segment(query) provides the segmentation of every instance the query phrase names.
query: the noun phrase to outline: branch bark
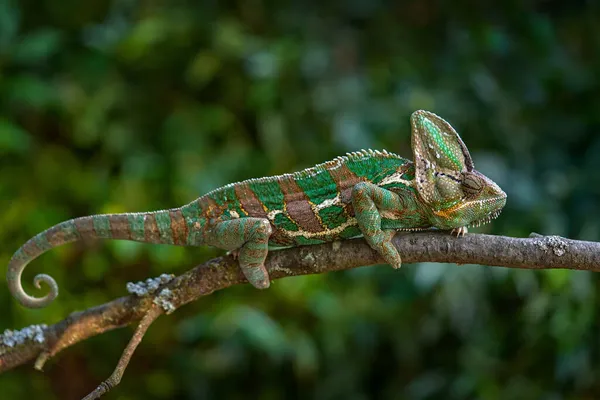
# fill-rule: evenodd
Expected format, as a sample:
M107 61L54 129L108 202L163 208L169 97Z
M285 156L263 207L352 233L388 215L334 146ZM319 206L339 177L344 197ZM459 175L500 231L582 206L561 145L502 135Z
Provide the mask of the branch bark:
M600 243L572 240L554 236L533 235L529 238L517 238L479 234L468 234L457 239L445 232L398 233L393 240L405 263L429 261L535 269L566 269L600 271ZM45 361L70 346L98 334L136 322L149 313L153 305L154 296L129 295L87 310L73 313L63 320L45 329L44 343L30 341L14 347L0 346L0 373L37 358L36 368L41 369ZM270 252L266 264L272 279L278 279L289 276L323 273L382 263L382 258L361 239L354 239L320 245L299 247ZM170 302L176 308L213 292L233 285L247 283L232 257L226 256L210 260L180 275L162 287L171 290Z

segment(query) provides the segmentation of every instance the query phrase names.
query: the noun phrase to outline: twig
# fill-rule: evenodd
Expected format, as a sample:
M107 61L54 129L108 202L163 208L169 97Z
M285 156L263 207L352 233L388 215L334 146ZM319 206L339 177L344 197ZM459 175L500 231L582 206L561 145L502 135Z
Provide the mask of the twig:
M141 341L150 325L164 312L160 307L153 305L150 309L144 316L137 327L130 341L123 352L121 357L115 369L109 378L104 381L92 392L86 396L83 400L94 400L99 398L106 393L119 384L124 373L137 347Z
M530 238L516 238L478 234L469 234L460 238L453 237L444 232L424 232L409 234L398 234L394 240L403 258L404 264L425 261L465 264L475 263L484 265L534 269L567 269L600 271L600 243L571 240L553 236L538 236ZM139 297L132 294L90 309L72 314L64 320L50 326L45 330L43 343L31 341L12 347L0 344L0 373L30 361L43 354L38 361L40 369L45 361L67 347L98 334L133 323L148 314L154 301L152 296ZM272 279L301 275L323 273L382 263L380 257L361 238L321 245L300 247L271 252L267 260L267 266ZM170 291L169 301L174 310L185 304L223 288L246 282L233 258L228 256L213 259L186 272L165 285Z

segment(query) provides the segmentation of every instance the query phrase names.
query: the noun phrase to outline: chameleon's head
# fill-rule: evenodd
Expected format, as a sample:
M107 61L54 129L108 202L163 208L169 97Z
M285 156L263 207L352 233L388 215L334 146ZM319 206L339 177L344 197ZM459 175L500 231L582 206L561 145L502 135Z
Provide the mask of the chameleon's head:
M420 110L413 113L411 118L412 132L412 142L415 164L415 179L417 191L430 213L430 221L436 228L449 229L470 226L478 226L497 217L506 203L506 195L496 183L474 169L473 163L468 150L454 129L445 120L430 112Z
M477 171L473 170L461 173L458 181L444 182L443 178L437 183L438 188L446 188L444 195L434 202L435 206L432 209L431 222L437 227L445 229L456 228L464 226L478 226L491 221L499 215L506 202L506 195L497 184ZM439 193L445 190L443 189L437 192Z

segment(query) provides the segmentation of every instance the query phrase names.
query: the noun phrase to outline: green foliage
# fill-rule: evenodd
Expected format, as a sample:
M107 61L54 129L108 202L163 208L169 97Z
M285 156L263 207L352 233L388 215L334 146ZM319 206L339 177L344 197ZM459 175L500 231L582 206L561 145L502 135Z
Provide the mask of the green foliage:
M12 253L29 237L64 219L93 213L149 210L181 205L220 185L241 179L293 171L363 147L383 148L409 156L409 114L417 108L429 109L451 122L468 145L477 168L507 191L508 203L499 220L476 230L523 237L532 231L600 241L600 86L600 26L595 2L445 2L342 1L311 3L288 1L193 2L0 0L0 265L6 265ZM144 339L118 389L107 398L169 399L228 398L576 399L600 397L597 275L585 272L509 270L477 266L406 265L398 272L382 267L275 281L268 292L240 286L215 294L159 320ZM125 283L168 272L177 274L219 253L211 248L190 249L109 242L62 246L34 261L25 279L26 285L39 270L53 275L61 286L61 296L47 310L25 310L11 299L4 282L0 281L0 329L55 322L73 312L125 294ZM76 345L49 363L43 375L25 367L0 376L2 398L78 399L111 373L132 329L121 329Z

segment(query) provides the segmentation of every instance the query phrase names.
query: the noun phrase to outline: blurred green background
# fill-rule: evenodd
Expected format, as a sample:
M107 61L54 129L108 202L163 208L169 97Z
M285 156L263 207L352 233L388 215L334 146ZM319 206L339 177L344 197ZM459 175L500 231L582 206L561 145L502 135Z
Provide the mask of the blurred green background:
M0 266L26 239L62 220L95 213L155 210L181 205L216 187L234 181L297 170L361 148L384 148L410 157L409 115L418 108L436 112L455 126L470 149L477 168L500 184L510 197L501 218L475 231L520 236L535 232L600 241L600 5L594 1L503 1L494 6L480 1L383 0L303 1L0 0ZM264 292L240 285L212 295L157 321L138 349L121 384L107 399L311 398L320 399L600 399L599 274L569 271L534 271L427 263L396 270L380 267L280 280ZM125 283L167 273L180 273L220 252L210 248L189 249L105 241L88 245L74 244L51 251L30 265L25 282L41 271L54 275L61 288L61 297L45 310L27 310L16 304L0 279L0 330L58 321L70 313L125 295ZM42 375L27 365L0 375L1 399L79 399L110 374L132 332L131 326L77 344L51 361Z

